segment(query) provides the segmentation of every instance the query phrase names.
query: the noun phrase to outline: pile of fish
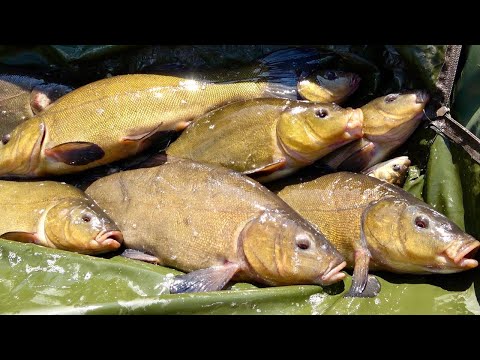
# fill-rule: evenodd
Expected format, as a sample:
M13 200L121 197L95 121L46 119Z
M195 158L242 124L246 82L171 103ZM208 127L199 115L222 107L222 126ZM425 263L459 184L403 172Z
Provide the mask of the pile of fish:
M74 89L36 79L8 75L0 76L0 198L4 215L0 224L1 238L93 255L123 249L123 256L175 268L186 273L171 280L170 293L222 290L232 280L275 286L297 284L317 284L326 286L343 280L346 268L353 269L352 285L346 296L375 297L381 286L369 270L417 274L461 272L479 265L473 258L480 244L446 217L401 188L411 161L405 156L389 159L419 125L430 96L422 89L389 94L373 99L359 108L341 107L362 83L358 74L320 67L316 50L294 48L274 52L246 68L190 75L179 73L118 75ZM330 173L307 180L299 175L300 170L324 168ZM73 175L74 181L61 182L63 176ZM165 149L159 145L178 137ZM83 191L73 185L83 184Z

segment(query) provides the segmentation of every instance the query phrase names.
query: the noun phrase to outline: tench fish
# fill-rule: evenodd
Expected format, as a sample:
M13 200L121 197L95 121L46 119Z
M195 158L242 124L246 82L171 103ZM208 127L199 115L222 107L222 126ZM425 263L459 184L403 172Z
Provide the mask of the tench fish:
M341 104L354 92L356 91L360 83L361 78L356 74L347 72L332 70L323 70L311 74L301 79L297 86L299 94L305 99L316 102Z
M116 173L96 181L85 190L116 222L122 231L126 248L140 252L127 252L127 256L152 261L190 273L175 279L171 287L171 293L221 290L230 280L259 282L267 285L312 284L328 285L344 279L345 274L341 271L345 265L344 259L319 231L301 217L279 198L257 182L234 171L218 166L170 158L164 165Z
M44 80L27 76L6 74L0 74L0 138L7 137L10 132L17 126L24 121L34 116L62 96L73 90L71 87L65 85L45 82Z
M345 144L361 137L363 115L361 109L342 108L337 105L279 99L266 98L236 102L210 112L196 119L166 150L168 156L172 156L221 165L254 177L261 182L267 182L287 175L314 162L325 155Z
M423 116L425 107L429 99L429 95L424 91L413 91L401 94L395 93L377 98L361 107L364 117L363 138L345 146L328 155L323 161L327 165L335 169L358 172L373 166L384 160L406 141L418 126Z
M401 156L380 163L376 165L361 172L362 173L376 178L401 187L405 182L409 166L410 166L411 162L408 156Z
M407 192L400 188L367 175L344 172L339 172L320 177L310 182L285 187L277 194L295 210L318 228L346 259L348 267L354 268L352 286L348 294L352 296L374 296L381 289L378 281L372 276L367 276L369 268L373 270L385 270L398 273L427 274L432 273L454 273L478 267L478 262L473 257L480 246L480 242L464 232L445 216Z
M98 254L114 250L120 247L123 240L123 236L114 222L82 191L68 184L50 181L32 182L3 181L0 184L0 200L2 211L2 220L0 224L0 238L29 243L86 254Z
M239 79L215 82L194 80L186 77L146 74L122 75L100 80L81 87L62 97L41 113L19 125L0 145L0 176L5 178L16 177L29 178L78 172L125 158L140 152L165 133L181 131L195 118L213 109L234 101L263 97L275 97L297 99L297 85L298 75L294 64L318 58L319 54L306 49L294 49L284 54L274 53L264 59L261 65Z

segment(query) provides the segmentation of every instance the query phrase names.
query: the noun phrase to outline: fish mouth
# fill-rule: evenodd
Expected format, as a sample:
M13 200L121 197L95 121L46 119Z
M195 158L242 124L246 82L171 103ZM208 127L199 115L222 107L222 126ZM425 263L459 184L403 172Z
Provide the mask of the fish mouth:
M454 263L463 268L468 269L474 268L478 266L478 260L473 259L478 251L480 245L480 241L475 241L468 244L462 249L458 253L453 259Z
M330 285L339 281L343 280L346 276L344 272L341 272L342 269L346 267L347 264L345 260L343 262L335 266L334 267L334 262L330 262L329 266L323 275L319 277L318 282L321 286Z
M349 119L346 125L345 130L345 139L357 139L362 137L363 135L363 111L359 108L357 109L352 109L352 114Z
M423 90L418 90L420 91L416 91L415 96L416 94L416 103L420 104L424 104L428 102L430 98L430 96L427 92Z
M116 230L111 231L103 230L96 236L95 241L96 242L103 247L109 247L107 248L117 249L120 247L123 242L123 235L120 231Z

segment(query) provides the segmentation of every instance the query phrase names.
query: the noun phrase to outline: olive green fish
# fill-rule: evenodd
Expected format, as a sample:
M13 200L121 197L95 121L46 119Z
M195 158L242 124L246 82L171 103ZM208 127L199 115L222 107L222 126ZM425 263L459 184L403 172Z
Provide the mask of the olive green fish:
M88 187L86 191L116 222L124 234L124 245L129 249L126 256L155 262L190 273L174 280L171 286L171 292L188 292L221 290L230 280L257 282L273 286L295 284L315 284L326 285L342 280L345 275L341 270L345 265L344 259L319 231L301 217L279 198L257 182L234 171L218 166L170 158L163 166L124 171L101 178Z
M287 175L314 162L337 148L362 136L362 110L349 108L343 109L337 105L269 98L264 98L236 102L212 111L197 119L166 149L167 155L220 165L254 176L260 182L270 181Z
M385 270L398 273L427 274L434 273L454 273L478 267L478 262L472 258L480 246L480 242L464 232L445 216L402 189L367 175L344 172L339 172L320 177L312 181L286 187L277 194L295 210L318 228L346 259L348 267L354 268L352 286L349 292L349 296L374 296L381 289L378 281L372 276L368 276L368 270Z
M22 122L40 112L59 98L72 90L72 88L65 85L45 82L44 80L27 76L7 74L0 74L0 137L6 142L11 131Z
M325 103L332 103L342 104L352 93L356 91L360 83L361 78L357 74L335 70L323 70L321 71L313 72L301 79L297 86L299 94L304 98L308 100Z
M123 240L123 236L114 222L82 191L68 184L50 181L30 182L2 181L0 183L0 202L2 210L2 220L0 224L0 238L29 243L86 254L99 254L114 250L120 247Z
M361 107L364 115L363 138L334 151L322 160L327 165L335 169L350 171L361 171L373 166L384 160L406 141L418 126L423 116L423 111L430 97L425 91L412 91L401 94L397 93L391 94L377 98Z
M408 156L401 156L380 163L376 165L361 172L362 173L376 178L401 187L405 182L409 166L410 166L411 162Z
M5 144L0 144L0 177L34 177L73 173L129 157L152 145L156 138L170 132L181 131L195 118L215 108L234 101L263 97L297 98L297 73L294 64L317 58L319 53L301 49L295 49L283 54L275 53L265 58L259 67L255 67L252 73L242 79L215 82L191 79L186 77L146 74L121 75L97 81L79 88L62 97L44 111L16 127Z

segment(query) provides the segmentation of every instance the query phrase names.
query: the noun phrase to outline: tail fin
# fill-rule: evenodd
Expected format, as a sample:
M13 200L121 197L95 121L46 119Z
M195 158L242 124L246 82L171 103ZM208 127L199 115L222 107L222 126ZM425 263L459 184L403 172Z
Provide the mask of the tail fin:
M308 73L318 66L319 62L325 55L316 49L310 48L288 48L276 51L259 60L259 64L263 71L259 76L266 77L270 85L267 91L267 95L278 97L282 97L298 99L297 86L301 73Z

